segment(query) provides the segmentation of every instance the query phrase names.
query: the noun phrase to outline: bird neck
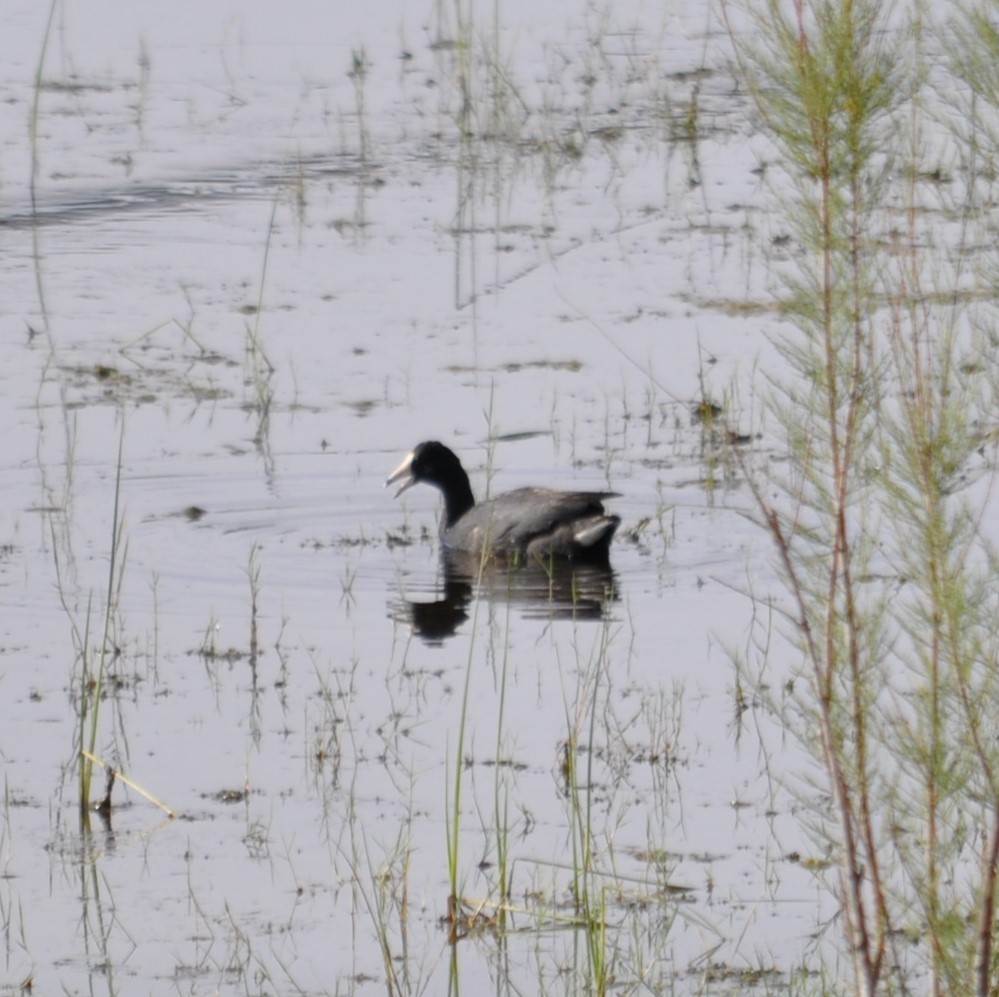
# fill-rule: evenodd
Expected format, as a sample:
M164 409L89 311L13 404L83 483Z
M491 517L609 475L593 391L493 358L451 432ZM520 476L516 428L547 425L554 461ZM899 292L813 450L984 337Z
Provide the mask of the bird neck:
M454 479L444 493L445 503L445 528L450 528L476 504L467 476L462 472L461 476Z

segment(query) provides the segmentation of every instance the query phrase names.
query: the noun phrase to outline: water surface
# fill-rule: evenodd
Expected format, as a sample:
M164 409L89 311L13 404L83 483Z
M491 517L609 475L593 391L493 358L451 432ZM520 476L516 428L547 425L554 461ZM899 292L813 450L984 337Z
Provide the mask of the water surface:
M37 991L282 993L471 992L582 991L591 975L571 871L585 814L615 985L703 993L770 985L807 959L829 901L796 857L802 838L780 784L806 767L740 698L732 661L766 630L746 593L766 590L774 575L735 462L691 407L744 385L737 416L745 447L763 453L748 376L768 348L767 224L745 97L727 71L726 36L705 2L662 13L642 5L504 5L495 35L490 4L456 25L450 7L340 10L323 4L175 5L160 11L108 0L86 11L58 3L44 55L47 10L22 2L4 18L0 212L5 512L0 529L5 793L1 882L7 990L31 978ZM416 488L397 503L381 484L407 449L435 437L459 450L479 495L529 484L619 491L611 588L498 577L454 591L438 562L436 493ZM121 442L118 549L96 751L179 814L175 820L118 783L110 823L81 834L75 778L80 660L101 657ZM448 847L458 771L461 776L456 865L470 939L448 946ZM497 933L503 846L509 892L504 930Z

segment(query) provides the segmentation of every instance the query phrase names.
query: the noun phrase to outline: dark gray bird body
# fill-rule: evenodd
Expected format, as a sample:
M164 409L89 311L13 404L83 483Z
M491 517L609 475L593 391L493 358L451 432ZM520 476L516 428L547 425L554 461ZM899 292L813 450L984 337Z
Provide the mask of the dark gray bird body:
M480 556L484 553L506 560L547 559L551 558L593 561L607 560L611 540L620 521L620 517L604 512L603 500L614 497L614 492L567 491L533 487L520 488L476 505L467 475L453 452L435 440L419 444L389 477L386 484L402 483L397 495L420 481L433 485L443 493L445 512L441 525L442 543L451 551Z

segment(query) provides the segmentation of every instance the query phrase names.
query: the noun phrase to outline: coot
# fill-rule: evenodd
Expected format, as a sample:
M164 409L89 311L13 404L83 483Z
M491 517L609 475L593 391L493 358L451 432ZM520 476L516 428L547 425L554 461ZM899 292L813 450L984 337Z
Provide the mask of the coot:
M615 496L614 492L579 492L530 487L520 488L476 505L468 477L457 456L447 447L436 441L420 443L387 479L386 486L401 482L396 497L416 483L425 482L438 488L444 496L445 513L441 526L442 543L448 550L481 556L484 550L487 555L509 560L561 558L594 562L607 560L610 542L621 518L604 512L603 500Z

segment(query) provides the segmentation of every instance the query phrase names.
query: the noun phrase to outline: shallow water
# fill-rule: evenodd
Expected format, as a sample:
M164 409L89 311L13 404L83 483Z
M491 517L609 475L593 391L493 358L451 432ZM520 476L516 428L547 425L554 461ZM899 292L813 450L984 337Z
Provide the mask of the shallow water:
M777 985L810 954L831 902L795 856L804 845L782 782L808 766L739 700L732 659L760 635L748 592L768 589L773 568L737 473L689 407L741 383L744 430L759 453L749 375L776 320L765 310L767 228L744 97L725 70L725 36L706 3L662 16L640 5L545 14L534 5L505 5L497 49L509 88L493 103L480 55L470 83L448 7L347 14L323 4L185 5L158 12L109 1L87 11L56 4L38 104L34 211L29 124L47 11L23 2L9 14L3 40L0 398L7 434L0 459L7 495L0 542L5 789L1 892L7 990L30 978L39 992L443 992L450 979L467 992L580 992L588 977L584 932L570 919L573 801L585 803L618 983L714 993ZM479 495L532 483L619 491L612 599L601 599L605 580L552 594L541 579L489 577L483 587L449 592L437 558L437 494L416 488L396 503L382 482L406 449L433 436L458 448ZM74 773L81 647L94 665L106 607L120 438L120 542L97 752L180 815L175 820L118 783L110 823L81 834ZM447 945L448 847L458 756L462 783L457 869L471 940ZM508 845L509 922L496 932L498 841ZM696 143L677 136L695 87L700 119ZM567 792L567 744L584 792ZM492 6L466 32L487 38Z

